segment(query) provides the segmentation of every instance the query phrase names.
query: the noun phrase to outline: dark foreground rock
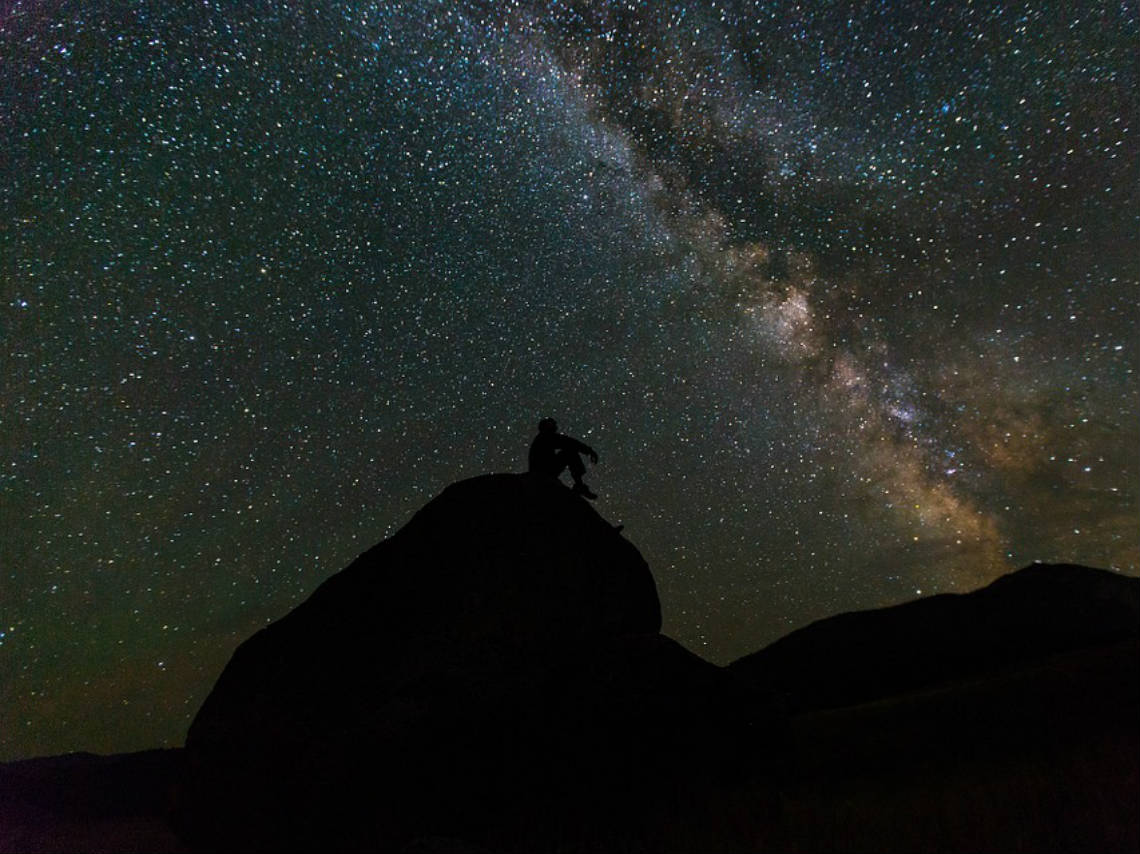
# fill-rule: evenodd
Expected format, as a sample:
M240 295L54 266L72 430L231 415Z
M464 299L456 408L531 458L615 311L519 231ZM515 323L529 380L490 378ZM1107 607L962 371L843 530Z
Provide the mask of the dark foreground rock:
M1137 852L1140 838L1140 645L1134 640L1082 648L1042 657L1006 671L855 706L794 715L785 736L792 757L777 777L736 779L718 786L686 786L639 813L640 823L622 833L618 817L633 798L621 794L578 804L577 812L526 811L535 799L525 794L515 801L529 825L509 837L486 832L480 837L440 829L412 836L394 848L400 854L528 854L593 854L616 851L688 854L695 852L942 852ZM180 750L105 757L74 755L0 764L0 852L149 852L163 854L234 850L227 839L192 848L174 836L165 821L170 806L165 797L180 761ZM348 843L335 832L324 844L310 844L310 850L391 850L391 846ZM263 840L259 848L287 850L303 846ZM737 745L745 760L765 757Z
M809 625L730 665L729 670L747 681L781 693L794 711L844 707L941 685L1016 669L1056 653L1134 640L1140 635L1140 579L1082 566L1037 564L1000 578L987 587L969 593L937 595L891 607L837 615Z
M1140 643L1136 636L1134 580L1077 567L1033 567L965 597L942 597L819 623L770 648L769 674L801 708L786 720L771 713L761 694L658 634L653 582L635 550L586 505L554 484L494 477L456 485L398 535L325 585L301 608L242 646L196 720L186 749L102 757L81 754L0 764L0 852L391 851L401 854L788 852L1136 852L1140 839ZM806 690L833 681L852 703Z
M176 817L180 831L196 843L234 848L286 850L325 847L395 847L427 835L491 841L528 813L600 808L628 820L667 790L699 780L729 778L759 706L731 676L660 635L660 607L652 575L637 550L587 504L553 479L524 475L491 475L455 484L426 506L405 527L326 582L302 605L240 646L193 723L186 742L187 767Z
M782 779L779 835L766 850L789 852L849 851L912 852L1136 852L1140 845L1140 643L1134 640L1083 647L1043 656L982 675L860 705L800 713L791 718L796 770Z

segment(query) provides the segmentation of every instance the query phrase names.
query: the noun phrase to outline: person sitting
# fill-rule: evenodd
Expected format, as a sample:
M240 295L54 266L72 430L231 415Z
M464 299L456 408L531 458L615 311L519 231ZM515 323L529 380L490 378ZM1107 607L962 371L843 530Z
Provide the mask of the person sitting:
M598 498L581 479L586 469L580 455L587 455L593 464L598 463L598 455L591 447L571 437L558 433L556 420L548 417L539 421L538 434L531 443L528 456L529 472L558 478L562 471L568 469L573 480L573 492L591 500Z

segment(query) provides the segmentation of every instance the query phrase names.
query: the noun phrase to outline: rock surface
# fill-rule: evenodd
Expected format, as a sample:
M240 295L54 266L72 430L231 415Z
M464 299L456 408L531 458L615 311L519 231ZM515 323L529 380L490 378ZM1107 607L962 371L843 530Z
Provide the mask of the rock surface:
M587 504L555 480L529 475L490 475L454 484L419 512L405 527L323 584L307 601L239 646L190 728L177 821L195 842L257 849L337 843L347 847L396 845L426 832L478 839L480 825L502 827L515 811L550 807L572 797L621 798L625 814L634 814L629 792L643 796L674 779L723 774L728 740L739 740L738 710L756 711L732 677L659 634L662 616L653 578L636 548Z

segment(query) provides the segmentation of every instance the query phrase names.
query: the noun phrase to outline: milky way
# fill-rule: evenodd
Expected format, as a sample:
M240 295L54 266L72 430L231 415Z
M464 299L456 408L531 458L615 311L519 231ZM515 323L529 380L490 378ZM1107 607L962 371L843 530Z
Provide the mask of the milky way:
M0 510L0 759L82 750L108 752L176 744L237 643L296 604L452 481L488 471L520 471L538 418L549 414L602 455L589 477L601 514L624 527L656 573L668 635L723 664L821 616L976 587L1034 560L1080 562L1139 574L1140 408L1136 339L1140 277L1140 15L1133 3L898 3L626 2L427 3L18 0L0 6L1 505Z

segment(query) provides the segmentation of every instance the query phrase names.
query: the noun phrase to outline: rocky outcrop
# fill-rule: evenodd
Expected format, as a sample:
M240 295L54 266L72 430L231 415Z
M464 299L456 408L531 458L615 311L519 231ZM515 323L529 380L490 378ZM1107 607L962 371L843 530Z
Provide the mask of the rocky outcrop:
M747 681L784 695L793 711L841 707L889 697L933 686L1010 670L1057 653L1135 639L1140 633L1140 579L1082 566L1037 564L1000 578L985 588L965 594L942 594L886 608L837 615L811 624L730 665L729 670Z
M490 475L454 484L426 506L405 527L323 584L303 605L240 645L191 726L186 743L187 772L180 791L179 826L197 842L247 848L383 847L427 833L478 838L480 826L504 827L518 813L588 798L620 798L626 816L637 813L629 801L678 780L725 773L744 727L738 710L756 711L730 676L659 634L662 616L653 578L636 548L586 503L553 479L527 475Z

